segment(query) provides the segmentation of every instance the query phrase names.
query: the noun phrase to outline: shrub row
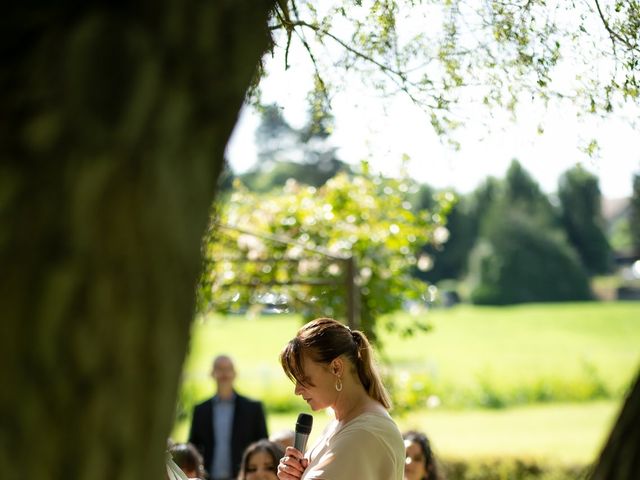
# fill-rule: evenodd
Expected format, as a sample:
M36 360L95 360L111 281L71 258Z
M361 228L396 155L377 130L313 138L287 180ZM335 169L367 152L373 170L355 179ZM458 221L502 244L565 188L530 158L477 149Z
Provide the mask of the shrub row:
M426 374L406 374L398 378L388 378L385 382L391 391L395 407L400 412L442 406L449 408L493 408L497 409L535 403L564 402L577 402L619 398L624 395L627 386L622 390L610 388L598 374L595 369L585 368L582 375L570 379L559 377L537 378L528 382L524 381L510 384L502 382L497 378L480 376L473 385L465 386L434 382Z
M407 373L385 378L385 383L392 395L395 411L400 414L411 411L437 407L454 408L489 408L498 409L536 403L593 401L593 400L619 398L623 396L624 390L613 389L607 385L594 369L585 366L582 375L568 379L560 377L538 378L528 382L524 381L512 384L501 383L499 379L488 376L480 376L473 385L466 386L435 382L426 374ZM247 393L263 401L268 412L275 413L295 412L305 408L304 401L292 394L291 388L284 388L279 384L272 384ZM177 409L177 420L179 421L189 417L195 404L211 395L213 386L210 381L194 378L185 378L181 387Z
M445 480L586 480L590 470L590 466L544 464L534 460L512 459L474 460L473 461L451 460L444 460L439 463Z

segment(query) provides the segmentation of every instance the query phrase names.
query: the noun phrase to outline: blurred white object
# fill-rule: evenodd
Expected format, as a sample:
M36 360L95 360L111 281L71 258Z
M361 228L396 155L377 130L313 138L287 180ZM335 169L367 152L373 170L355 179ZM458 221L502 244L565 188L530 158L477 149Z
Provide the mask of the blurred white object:
M640 260L636 260L632 265L631 268L631 272L634 278L640 278Z

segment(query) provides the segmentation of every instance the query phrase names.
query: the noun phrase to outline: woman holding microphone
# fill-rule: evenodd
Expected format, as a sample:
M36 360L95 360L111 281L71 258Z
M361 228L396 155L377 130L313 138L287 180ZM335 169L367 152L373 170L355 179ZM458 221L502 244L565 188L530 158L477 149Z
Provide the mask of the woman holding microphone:
M288 447L278 466L278 479L283 480L309 480L313 479L332 480L403 480L405 450L401 434L387 411L391 405L389 397L374 363L372 348L364 333L351 329L332 319L320 318L305 324L281 352L280 360L286 374L295 384L295 394L301 396L310 406L313 411L328 408L333 410L336 418L327 427L318 442L305 455L293 447Z

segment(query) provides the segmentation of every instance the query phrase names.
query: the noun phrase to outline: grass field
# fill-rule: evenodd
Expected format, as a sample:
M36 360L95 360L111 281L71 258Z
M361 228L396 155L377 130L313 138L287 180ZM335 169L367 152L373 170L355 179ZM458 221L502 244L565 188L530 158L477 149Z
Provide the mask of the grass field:
M506 458L534 459L543 462L584 465L595 459L618 411L618 401L598 401L583 403L559 403L529 406L498 410L479 409L458 411L443 410L421 411L394 418L401 430L417 429L427 433L440 457L450 459L479 460L501 457ZM295 425L296 413L288 414L271 414L269 418L269 431L275 431ZM329 419L328 415L318 411L314 416L314 435L320 432Z
M428 432L443 455L451 457L501 456L530 456L566 462L586 462L593 457L615 416L622 393L633 377L640 363L640 303L582 303L553 305L531 305L497 308L460 307L449 310L434 310L426 315L433 328L429 333L403 339L383 332L384 357L389 363L389 373L396 386L412 389L411 383L424 379L430 383L429 391L440 398L441 405L436 409L416 408L396 417L401 428L418 427ZM214 392L208 376L212 356L225 351L235 358L239 375L237 389L251 396L263 399L268 406L287 401L294 411L282 414L269 413L270 430L292 425L296 410L306 411L306 404L293 400L293 387L281 371L277 358L280 349L294 334L301 322L296 316L270 316L253 319L217 316L196 322L190 352L185 365L185 404L201 400ZM588 394L581 403L528 403L528 391L549 389L556 397L536 397L550 402L561 399L564 390L568 400L580 397L580 389L591 389L595 383L607 391L606 400L589 400ZM463 400L486 392L512 399L523 394L522 405L494 410L474 408ZM184 423L176 426L174 437L179 440L186 436ZM399 324L408 320L404 314L386 318ZM322 423L322 413L316 413L316 422ZM417 389L417 396L422 397L425 390Z

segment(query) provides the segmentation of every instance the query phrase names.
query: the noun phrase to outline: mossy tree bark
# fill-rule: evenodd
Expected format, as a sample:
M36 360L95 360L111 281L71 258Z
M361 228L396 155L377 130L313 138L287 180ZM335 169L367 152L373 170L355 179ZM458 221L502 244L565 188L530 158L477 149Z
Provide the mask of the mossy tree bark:
M194 292L200 266L200 242L206 226L225 147L257 65L268 45L267 18L272 2L265 0L204 1L168 0L161 2L17 3L3 11L0 47L3 56L0 77L0 453L0 478L87 479L163 478L164 446L172 425L177 387L194 307Z

